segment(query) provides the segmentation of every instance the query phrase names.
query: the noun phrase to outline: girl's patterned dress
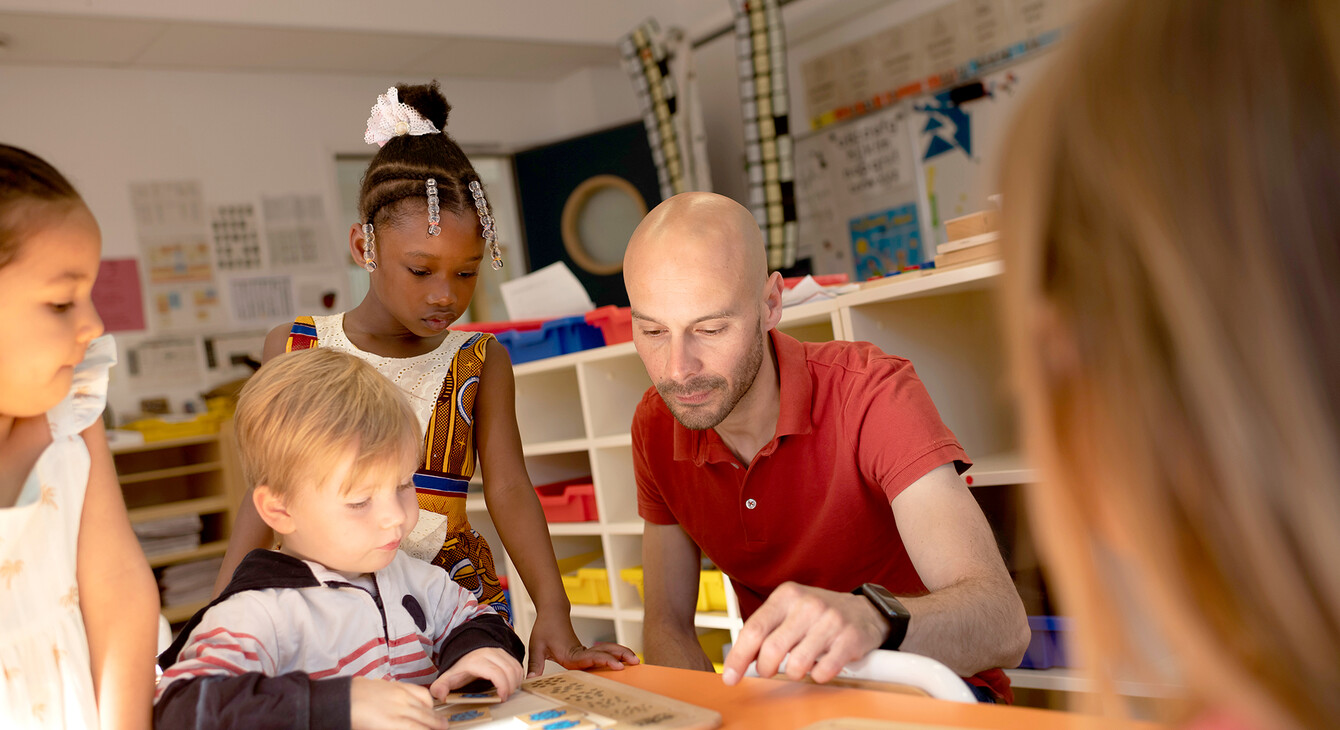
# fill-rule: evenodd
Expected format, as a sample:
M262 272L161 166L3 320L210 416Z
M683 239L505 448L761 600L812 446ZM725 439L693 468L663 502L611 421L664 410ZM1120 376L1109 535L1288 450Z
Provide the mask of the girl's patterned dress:
M439 346L431 352L409 358L387 358L358 349L345 335L342 314L296 318L285 346L287 351L329 346L361 357L405 392L425 434L424 460L414 478L420 512L418 525L402 544L403 551L445 569L453 580L474 594L478 603L490 605L510 623L511 615L496 574L492 554L486 541L470 526L465 507L467 486L475 467L473 425L475 400L490 334L450 331Z
M14 506L0 511L0 728L84 728L98 725L87 638L80 608L76 569L78 537L91 463L89 452L80 432L96 423L104 410L109 368L116 362L116 348L110 334L93 340L74 376L71 393L46 415L53 440L38 460Z

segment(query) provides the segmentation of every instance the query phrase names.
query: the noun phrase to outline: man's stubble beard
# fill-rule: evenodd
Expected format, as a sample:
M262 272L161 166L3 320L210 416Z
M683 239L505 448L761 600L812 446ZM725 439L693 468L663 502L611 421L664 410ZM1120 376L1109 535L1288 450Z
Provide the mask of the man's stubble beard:
M738 404L751 390L760 368L764 354L765 343L761 336L732 373L731 381L719 376L705 376L680 384L665 381L656 383L656 388L674 417L685 427L691 430L705 430L714 428L727 418ZM679 393L692 393L707 389L720 391L730 387L727 396L720 407L710 413L701 412L700 407L680 408L672 396Z

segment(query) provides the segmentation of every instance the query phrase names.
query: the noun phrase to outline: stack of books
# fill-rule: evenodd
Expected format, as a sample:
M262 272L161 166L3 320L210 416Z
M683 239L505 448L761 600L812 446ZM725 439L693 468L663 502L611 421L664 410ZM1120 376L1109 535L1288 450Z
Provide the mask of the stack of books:
M209 600L215 579L221 569L222 557L172 565L162 570L159 580L163 606L176 606L198 604Z
M190 514L132 524L132 528L146 556L151 558L157 556L193 550L200 546L203 524L199 514Z
M947 242L938 246L935 264L937 269L1001 258L1002 253L999 238L999 213L993 209L946 221Z

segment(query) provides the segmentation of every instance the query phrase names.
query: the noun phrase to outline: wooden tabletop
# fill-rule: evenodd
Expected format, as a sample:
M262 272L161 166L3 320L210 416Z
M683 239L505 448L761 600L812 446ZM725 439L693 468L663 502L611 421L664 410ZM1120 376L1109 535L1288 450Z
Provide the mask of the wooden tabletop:
M977 704L962 704L888 692L829 687L771 679L745 678L733 688L725 685L718 674L648 665L639 665L620 671L600 671L602 677L722 713L724 730L742 730L746 728L797 729L834 718L871 718L916 725L1015 730L1147 730L1158 726L1146 723L1124 722L1067 712Z

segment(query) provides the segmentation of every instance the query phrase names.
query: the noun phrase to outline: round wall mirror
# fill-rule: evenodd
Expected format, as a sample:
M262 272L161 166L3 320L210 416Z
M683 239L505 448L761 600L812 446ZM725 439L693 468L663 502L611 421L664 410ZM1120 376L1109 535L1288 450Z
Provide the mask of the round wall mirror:
M567 253L579 267L593 275L611 275L621 272L623 256L631 235L648 210L642 195L630 182L618 176L605 174L587 179L574 189L564 206L561 223L563 242Z

